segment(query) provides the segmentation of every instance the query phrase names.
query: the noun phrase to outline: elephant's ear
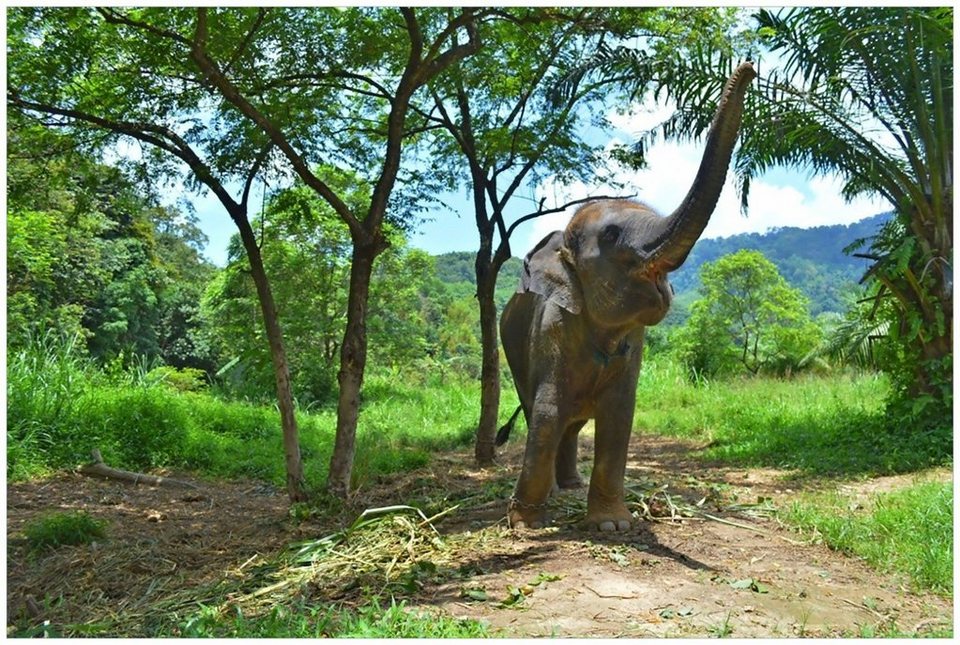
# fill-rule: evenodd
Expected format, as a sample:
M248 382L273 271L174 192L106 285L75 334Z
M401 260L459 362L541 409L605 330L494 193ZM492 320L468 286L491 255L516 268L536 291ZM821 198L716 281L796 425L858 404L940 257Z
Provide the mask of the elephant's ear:
M547 236L526 256L518 292L523 293L530 292L541 296L573 314L580 314L582 307L582 295L579 281L573 269L563 258L563 235L561 231L555 231Z

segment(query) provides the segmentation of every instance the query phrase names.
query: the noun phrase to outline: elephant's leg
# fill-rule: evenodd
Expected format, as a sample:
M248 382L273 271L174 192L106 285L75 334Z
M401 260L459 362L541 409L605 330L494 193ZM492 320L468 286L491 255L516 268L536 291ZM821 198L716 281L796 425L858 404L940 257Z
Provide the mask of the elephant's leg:
M558 413L556 404L555 387L551 385L544 385L536 395L530 414L529 425L522 470L508 508L508 521L510 526L517 528L541 528L547 525L549 521L546 509L546 502L555 483L555 465L558 445L560 440Z
M598 400L596 422L594 467L590 481L586 522L587 527L607 531L628 530L632 523L632 516L624 502L624 481L626 460L633 419L636 383L635 379L626 379L633 383L613 388Z
M577 466L578 462L578 435L586 421L575 421L567 426L560 441L556 459L556 481L558 489L569 489L582 487L584 483Z

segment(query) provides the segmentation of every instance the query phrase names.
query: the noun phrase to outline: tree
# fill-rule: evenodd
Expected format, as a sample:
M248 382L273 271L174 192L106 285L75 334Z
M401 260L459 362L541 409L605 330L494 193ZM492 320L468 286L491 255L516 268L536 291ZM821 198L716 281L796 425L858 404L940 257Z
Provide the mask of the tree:
M606 98L602 90L611 81L588 82L583 78L572 79L560 93L555 91L556 82L567 74L572 64L596 50L608 39L640 36L676 43L691 35L682 27L681 16L708 28L702 34L713 34L722 14L712 10L576 8L570 9L519 8L497 11L496 20L481 24L485 46L479 53L456 64L452 73L440 76L430 85L435 104L429 118L445 128L450 138L438 140L441 155L468 178L479 242L474 264L481 336L481 401L474 457L480 465L492 464L500 389L500 375L495 288L500 269L511 256L510 236L520 224L536 217L562 211L587 199L547 205L544 198L530 213L508 220L507 214L517 199L519 189L550 174L560 180L594 181L601 168L602 146L591 145L584 137L582 128L590 115L586 103Z
M345 225L324 200L303 185L276 192L268 201L263 217L252 224L258 230L265 269L272 278L278 311L283 317L289 351L293 393L301 406L328 402L335 393L337 360L346 322L350 268L350 235ZM401 234L389 231L391 244L378 261L371 289L368 321L372 352L379 366L406 364L426 355L427 325L421 311L420 291L423 283L435 274L431 258L421 251L408 250ZM221 352L231 359L226 381L235 392L251 398L261 398L271 359L262 342L262 332L256 322L256 292L243 258L239 240L232 239L228 264L209 285L204 300L204 309ZM351 180L344 176L342 192L350 201L362 203L367 194L364 187L345 188Z
M262 8L244 40L235 40L249 65L230 66L237 57L216 44L224 39L210 37L207 9L197 9L196 29L191 39L173 36L190 47L190 56L206 80L245 121L245 125L256 128L282 153L298 177L332 207L348 226L353 244L346 328L340 350L339 391L336 438L327 483L328 490L341 498L349 492L361 391L367 356L367 312L374 261L389 245L383 228L390 197L401 168L401 146L410 134L405 122L414 93L453 63L477 51L475 12L467 8L445 21L434 10L423 23L413 8L399 8L402 26L398 28L390 9L315 10L274 18L271 25L286 32L269 33L254 46L253 37L268 13ZM369 200L363 209L352 209L328 182L313 172L304 155L324 146L324 140L317 138L317 129L327 135L340 129L347 133L333 139L341 146L331 152L344 156L347 162L373 168ZM303 147L287 128L291 125L289 103L294 100L300 112L326 105L326 128L318 127L316 114L309 115L308 123L317 128L297 131L312 145ZM263 59L277 61L279 69L264 79ZM345 118L332 117L346 105ZM245 32L233 30L236 38Z
M270 200L263 215L251 223L258 233L265 270L271 277L278 314L283 320L290 365L292 392L301 405L327 401L335 391L337 358L345 320L351 239L343 223L310 189L298 186L277 193ZM258 323L256 290L239 240L235 235L228 248L228 262L209 285L203 299L204 318L208 320L219 352L230 360L224 373L231 388L249 398L261 399L272 370L270 353L263 342L262 326Z
M900 340L916 355L910 394L941 397L952 354L952 170L953 166L952 111L953 12L951 8L868 8L846 7L758 13L760 33L772 51L786 57L782 72L771 76L769 86L770 110L788 136L781 138L758 134L746 142L740 172L747 177L775 163L805 163L818 170L840 172L847 180L843 194L848 197L867 192L878 193L890 202L896 214L864 255L874 262L866 275L877 284L876 301L890 299L897 314Z
M118 170L99 163L75 147L77 142L56 132L48 132L13 117L8 124L8 325L10 345L16 346L34 334L81 334L92 357L105 361L122 355L179 360L178 366L204 367L204 353L194 342L199 334L199 321L189 316L189 291L196 295L210 268L193 245L200 230L191 230L189 216L157 205L154 197Z
M692 305L690 318L677 333L674 342L682 361L698 373L711 374L734 370L737 365L753 375L763 371L788 373L799 366L802 360L819 341L821 331L810 318L807 301L800 291L789 286L772 263L757 251L741 250L701 267L701 298Z

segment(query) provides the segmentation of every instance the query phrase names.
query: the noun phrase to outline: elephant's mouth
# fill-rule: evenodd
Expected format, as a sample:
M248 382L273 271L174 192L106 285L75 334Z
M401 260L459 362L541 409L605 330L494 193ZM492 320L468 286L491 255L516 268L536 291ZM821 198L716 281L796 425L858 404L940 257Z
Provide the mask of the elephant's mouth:
M646 272L631 277L627 282L610 280L602 283L590 294L590 309L593 316L600 323L606 325L653 325L659 323L666 315L672 302L672 288L662 272L653 276Z
M669 309L672 301L673 294L673 290L669 282L664 275L658 274L654 276L653 283L661 298L664 312Z

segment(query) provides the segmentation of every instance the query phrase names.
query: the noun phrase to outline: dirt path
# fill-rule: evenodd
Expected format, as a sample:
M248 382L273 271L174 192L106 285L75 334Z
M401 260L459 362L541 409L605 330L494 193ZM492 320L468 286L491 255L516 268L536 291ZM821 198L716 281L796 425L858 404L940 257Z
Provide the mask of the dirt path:
M452 540L470 534L490 534L475 553L459 554L459 570L468 573L426 585L408 604L421 610L483 620L510 636L648 637L659 636L858 636L893 626L906 633L938 631L952 625L952 604L948 598L907 592L901 582L781 527L768 511L788 504L801 485L789 473L710 466L691 460L691 445L664 438L636 436L632 442L627 481L634 487L662 493L647 496L650 519L626 534L611 537L576 530L574 520L582 514L585 491L568 492L552 501L559 526L539 532L513 532L502 526L505 494L517 473L520 445L510 446L499 467L480 472L469 467L468 453L440 456L426 469L387 480L363 492L359 508L402 502L432 494L460 501L461 507L436 527ZM77 624L144 612L151 603L197 602L196 593L222 581L240 581L291 542L318 535L332 527L292 522L283 492L252 482L202 482L202 492L135 486L63 474L48 480L7 486L7 630L48 619L55 625ZM25 522L48 511L82 509L109 522L109 539L99 544L63 548L39 557L28 555L21 530ZM915 476L843 484L845 492L866 500L871 493L909 483ZM699 508L700 516L670 520L670 509ZM950 480L948 470L935 470L923 476ZM583 437L585 455L590 455L589 437Z

